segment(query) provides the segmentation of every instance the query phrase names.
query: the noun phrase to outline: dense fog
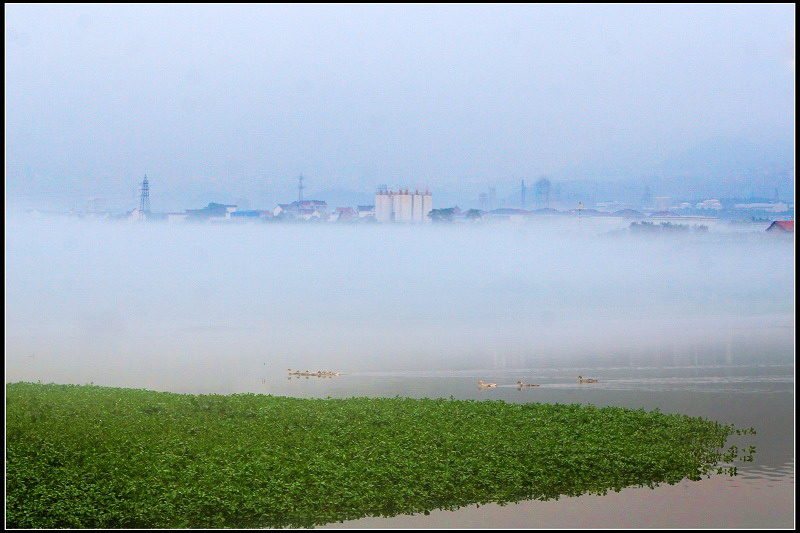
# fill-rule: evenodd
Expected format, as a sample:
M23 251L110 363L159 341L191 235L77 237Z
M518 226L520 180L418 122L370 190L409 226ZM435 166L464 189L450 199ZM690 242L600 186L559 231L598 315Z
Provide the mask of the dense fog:
M173 382L235 379L251 369L329 369L352 372L392 370L447 370L581 364L673 364L734 363L743 358L769 363L792 361L794 325L794 241L766 233L732 234L635 235L625 232L560 231L552 226L499 224L414 226L274 224L245 225L139 224L50 219L10 218L6 228L6 380L31 380L165 388Z

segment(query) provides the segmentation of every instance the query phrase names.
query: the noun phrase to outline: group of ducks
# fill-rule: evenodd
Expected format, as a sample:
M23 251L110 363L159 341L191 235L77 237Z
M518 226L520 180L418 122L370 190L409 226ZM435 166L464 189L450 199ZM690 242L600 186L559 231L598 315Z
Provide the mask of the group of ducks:
M291 380L291 376L304 377L313 377L330 378L335 376L339 376L342 374L338 372L329 371L325 370L319 370L315 372L311 372L308 370L303 371L297 370L294 371L290 368L287 370Z
M492 388L496 388L498 384L494 383L486 383L479 379L478 385L479 389ZM581 384L588 383L597 383L599 379L589 378L584 378L581 376L577 376L577 378ZM541 385L529 383L525 383L521 381L517 381L516 385L518 389L522 389L524 387L537 387Z

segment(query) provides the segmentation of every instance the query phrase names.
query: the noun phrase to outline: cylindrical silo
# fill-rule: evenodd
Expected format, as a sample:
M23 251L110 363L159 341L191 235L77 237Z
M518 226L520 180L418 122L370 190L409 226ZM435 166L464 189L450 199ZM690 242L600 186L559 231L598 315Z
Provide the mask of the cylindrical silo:
M433 210L432 203L432 196L427 190L422 199L422 220L428 222L432 221L427 215Z
M397 191L399 192L392 196L392 221L399 221L400 217L399 213L401 212L402 195L402 191Z
M404 194L400 195L400 207L399 211L395 213L395 219L404 222L412 222L412 195L408 194L408 190Z
M375 196L375 217L378 222L391 222L392 202L392 197L388 194L381 192Z
M419 222L423 220L422 215L422 210L423 196L416 191L412 198L412 220L415 222Z

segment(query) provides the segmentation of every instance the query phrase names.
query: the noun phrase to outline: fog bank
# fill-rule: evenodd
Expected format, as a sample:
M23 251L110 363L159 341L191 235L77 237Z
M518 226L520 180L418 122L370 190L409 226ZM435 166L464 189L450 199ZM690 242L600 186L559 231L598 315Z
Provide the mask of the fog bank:
M8 382L23 379L149 387L153 381L176 379L222 379L248 371L257 362L267 368L319 368L345 371L422 370L522 367L540 364L701 361L734 362L739 359L792 362L794 326L794 253L792 240L771 238L768 234L739 235L699 234L660 236L559 234L550 228L504 225L469 226L267 225L250 226L137 224L12 218L6 225L6 357Z

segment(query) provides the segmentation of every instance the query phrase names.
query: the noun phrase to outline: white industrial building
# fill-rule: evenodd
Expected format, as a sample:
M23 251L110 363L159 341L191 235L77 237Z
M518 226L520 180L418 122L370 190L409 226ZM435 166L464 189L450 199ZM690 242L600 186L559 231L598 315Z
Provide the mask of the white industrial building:
M720 210L724 209L720 201L716 199L709 199L702 202L697 203L695 207L697 209Z
M185 213L167 213L166 218L168 223L176 223L185 222L189 214Z
M418 190L410 194L407 188L405 191L400 190L396 192L390 191L380 191L375 196L375 217L378 222L430 222L428 215L432 210L432 195L427 191L421 194Z
M738 204L735 204L735 208L740 209L759 210L777 213L785 212L789 210L789 204L782 202L774 202L770 203L750 203L746 204L742 203Z

